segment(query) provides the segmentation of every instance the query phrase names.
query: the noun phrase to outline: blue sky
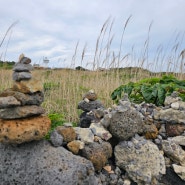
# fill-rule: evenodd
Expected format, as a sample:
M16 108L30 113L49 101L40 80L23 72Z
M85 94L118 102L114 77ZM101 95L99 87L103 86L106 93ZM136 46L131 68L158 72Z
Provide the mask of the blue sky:
M140 63L144 49L144 44L147 38L150 24L152 24L149 36L148 55L149 65L152 65L152 63L157 56L157 48L164 48L160 51L165 54L167 60L175 56L169 54L176 43L179 43L176 53L179 54L185 47L184 35L185 31L185 13L184 9L185 5L185 0L91 0L46 0L0 0L1 4L0 9L0 42L8 28L14 21L19 21L10 31L0 49L0 54L1 60L17 61L20 54L23 53L32 59L32 63L38 63L42 66L43 57L47 57L50 61L48 65L51 67L68 67L72 65L76 66L80 65L87 67L92 64L96 46L96 42L104 22L110 17L107 29L110 29L110 23L114 20L111 35L114 36L109 53L113 53L117 56L119 52L121 37L125 23L129 16L132 15L126 28L123 39L120 59L129 53L129 57L125 57L123 65L128 66L131 61L135 64ZM71 61L75 51L75 46L79 40L79 43L75 61ZM82 62L81 60L81 54L86 43L86 51ZM107 32L104 37L103 49L106 45L106 41L109 37ZM102 63L105 53L100 58Z

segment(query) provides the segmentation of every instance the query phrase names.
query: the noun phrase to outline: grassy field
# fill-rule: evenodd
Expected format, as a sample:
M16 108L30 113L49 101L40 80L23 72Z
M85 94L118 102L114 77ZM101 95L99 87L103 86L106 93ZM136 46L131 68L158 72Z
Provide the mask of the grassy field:
M81 100L84 93L93 88L98 95L98 98L107 108L114 104L110 96L113 90L119 86L126 83L131 81L135 82L141 79L150 77L155 76L161 76L161 73L150 73L149 71L138 68L126 68L118 70L94 71L81 71L69 69L51 70L34 70L32 73L34 77L41 80L44 88L45 100L42 105L45 109L47 114L56 113L62 114L67 122L78 122L81 111L77 109L77 103ZM12 70L0 69L0 91L1 91L12 86Z

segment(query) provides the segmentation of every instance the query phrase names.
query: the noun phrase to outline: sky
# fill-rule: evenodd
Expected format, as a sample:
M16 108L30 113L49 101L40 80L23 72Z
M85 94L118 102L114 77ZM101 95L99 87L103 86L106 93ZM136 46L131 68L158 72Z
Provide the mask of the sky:
M0 60L7 61L18 61L19 56L22 52L26 56L32 59L32 64L46 65L53 68L58 67L69 67L82 66L90 69L94 64L97 67L107 67L112 65L113 58L121 59L121 62L116 64L125 66L134 65L140 65L143 58L146 58L148 66L153 64L160 57L159 63L164 59L174 61L174 57L179 56L180 52L185 48L185 42L184 38L185 30L185 0L90 0L11 0L0 0L0 41L1 43L6 33L7 33L4 41L0 47ZM42 63L45 57L50 60L48 64ZM99 37L98 50L95 56L97 42ZM14 22L16 24L7 32L7 30ZM105 22L104 32L100 33ZM110 48L107 44L111 41ZM173 48L177 45L176 50Z

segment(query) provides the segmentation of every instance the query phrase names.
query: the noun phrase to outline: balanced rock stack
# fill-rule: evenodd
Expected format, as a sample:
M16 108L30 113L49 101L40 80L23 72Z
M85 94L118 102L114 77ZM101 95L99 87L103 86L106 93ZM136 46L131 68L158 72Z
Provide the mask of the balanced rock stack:
M31 71L33 70L33 66L30 64L32 60L26 57L25 58L23 54L19 56L19 61L15 65L13 69L13 73L12 77L14 82L12 88L7 89L0 93L0 142L5 143L18 144L35 140L40 140L46 135L50 128L51 123L48 117L44 115L44 109L40 106L44 99L44 95L42 91L42 84L39 80L32 77Z
M97 99L97 94L92 89L83 95L83 100L78 103L78 109L80 109L84 111L80 116L80 121L79 126L83 128L88 128L92 122L93 121L98 122L104 115L104 107L99 99L98 101Z

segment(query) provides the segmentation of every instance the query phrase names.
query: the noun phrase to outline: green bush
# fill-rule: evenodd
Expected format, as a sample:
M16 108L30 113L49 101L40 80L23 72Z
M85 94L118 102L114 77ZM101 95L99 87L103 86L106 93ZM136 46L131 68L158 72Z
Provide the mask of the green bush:
M179 80L174 77L175 76L170 75L168 76L164 76L161 78L150 78L144 79L136 83L131 82L127 84L123 85L120 86L113 91L111 95L112 100L115 100L117 103L122 97L123 93L127 93L131 102L138 103L140 103L144 101L148 103L152 103L158 106L163 106L166 96L172 95L170 94L174 91L175 91L179 92L179 96L181 97L184 102L185 100L185 80Z
M64 116L63 114L55 113L51 113L53 114L49 114L48 117L50 118L51 122L51 128L47 135L44 137L49 140L50 139L50 135L53 130L58 126L61 126L65 123Z

